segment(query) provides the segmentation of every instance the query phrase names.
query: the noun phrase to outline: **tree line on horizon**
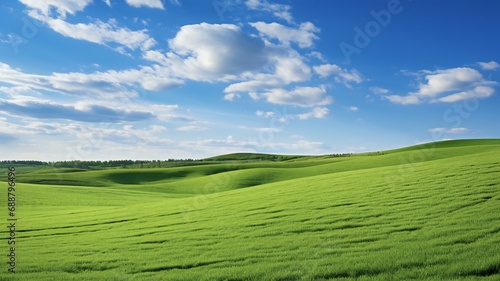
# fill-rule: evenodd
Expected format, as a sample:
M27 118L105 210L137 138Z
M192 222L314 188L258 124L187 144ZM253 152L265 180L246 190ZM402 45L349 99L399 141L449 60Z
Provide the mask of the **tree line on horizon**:
M198 160L191 159L179 159L157 160L103 160L105 161L95 160L88 161L82 160L58 161L48 161L26 160L1 160L0 163L1 166L13 165L34 166L48 166L56 168L78 168L82 169L101 168L124 167L130 166L149 167L161 167L162 164L169 163L189 162L200 161Z
M301 156L270 155L258 154L253 155L242 155L222 156L203 159L193 159L189 158L185 159L149 160L79 160L57 161L22 160L0 160L0 167L5 167L10 165L17 166L43 166L57 168L97 169L108 168L115 168L119 167L124 168L157 168L177 166L184 164L182 163L191 164L198 161L201 165L202 162L235 160L254 160L283 161L296 159ZM325 155L331 157L348 157L352 155L351 153L331 154Z

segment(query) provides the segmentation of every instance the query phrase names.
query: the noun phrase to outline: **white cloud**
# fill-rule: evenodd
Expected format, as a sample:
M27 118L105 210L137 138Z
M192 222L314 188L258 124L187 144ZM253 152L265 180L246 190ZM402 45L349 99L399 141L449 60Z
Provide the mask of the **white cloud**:
M278 60L276 66L275 65L276 71L276 76L278 77L287 84L293 82L300 82L305 81L310 79L311 75L311 71L309 66L303 62L300 58L296 57L289 57L287 58L282 58Z
M193 125L185 125L187 126L182 126L177 128L177 131L200 131L207 130L207 128L205 127Z
M51 11L54 9L57 11L59 17L64 19L68 13L73 15L77 12L82 11L91 3L94 1L92 0L63 0L65 1L57 0L46 0L42 1L38 0L18 0L23 4L32 9L40 11L44 16L50 16Z
M423 71L425 75L426 83L420 83L418 91L409 93L405 96L393 95L385 97L392 102L402 104L419 104L425 102L454 102L476 98L486 98L494 94L494 88L491 86L496 84L496 82L487 80L476 70L471 68L462 67L449 69L433 71Z
M164 9L164 8L163 4L161 0L126 0L126 3L129 5L137 8L142 7L147 7L151 8Z
M228 93L243 92L247 92L251 95L252 99L256 100L260 98L256 93L256 92L263 89L270 89L282 86L284 83L278 79L273 75L255 75L255 80L246 81L232 84L225 88L224 92L230 94ZM265 79L266 76L270 79Z
M171 51L165 54L154 51L146 52L144 58L161 64L176 72L176 76L198 81L210 81L219 80L224 81L234 79L239 75L245 72L258 70L269 63L275 52L277 52L266 46L264 41L258 37L246 34L238 26L230 24L212 24L203 23L183 26L173 39L168 40Z
M313 117L314 118L324 118L329 115L330 112L328 108L322 107L316 107L310 112L298 115L298 118L302 120L308 119Z
M210 122L204 121L192 121L188 124L190 125L181 126L177 128L177 131L203 131L208 129L207 125L211 123Z
M113 126L85 124L83 125L77 125L71 130L74 137L76 134L77 146L97 146L98 150L107 150L113 147L123 148L132 144L136 150L144 146L148 147L152 150L154 146L173 145L173 144L169 139L158 137L161 132L166 131L166 128L162 129L155 126L151 126L137 127L129 125L121 126Z
M275 116L276 115L275 112L270 111L266 112L258 110L257 112L256 110L256 115L260 117L270 118Z
M135 31L119 26L114 18L105 23L99 20L88 23L70 23L61 18L53 18L49 11L44 13L45 6L33 4L30 15L44 22L55 31L70 38L87 41L108 46L127 55L127 50L143 50L142 57L152 63L133 69L98 71L91 73L54 73L47 75L28 74L11 68L7 65L0 65L0 82L4 82L16 87L27 87L31 89L75 95L94 95L107 98L113 97L133 97L137 95L135 88L140 87L146 90L159 91L182 85L188 80L213 82L218 81L234 83L225 88L224 100L234 100L240 97L240 93L246 92L255 100L262 99L274 104L288 104L303 107L316 107L326 105L334 101L322 87L297 87L293 90L283 90L289 84L310 81L313 72L300 53L291 47L289 43L297 43L299 47L311 46L317 37L315 33L319 31L312 23L304 23L295 29L276 24L255 23L261 30L261 35L278 39L281 44L273 44L255 35L245 33L239 26L231 24L209 24L205 23L182 26L174 38L168 40L170 50L164 53L152 49L157 43L148 33L147 29ZM362 78L355 72L344 71L338 75L344 81L355 82ZM61 11L74 12L85 8L85 5L67 7L62 5ZM260 9L265 2L259 1L247 4ZM290 34L272 33L274 29L285 30ZM144 4L144 1L134 1L134 5Z
M24 85L20 86L18 86L10 87L0 86L0 92L3 92L11 96L11 98L14 98L27 95L32 96L39 96L43 95L40 92L36 91L29 87Z
M139 69L133 69L120 71L110 70L106 72L96 72L88 74L84 73L53 73L49 75L26 74L21 71L13 69L8 65L0 62L0 82L8 83L15 86L26 87L34 89L51 91L66 94L90 96L91 95L100 96L108 98L117 97L131 97L138 94L129 88L137 84L148 90L152 90L157 91L179 86L183 84L183 81L173 77L168 69L156 66L152 67L145 66Z
M257 69L266 63L268 58L264 52L265 46L263 41L256 37L250 36L244 33L238 26L230 24L214 24L200 23L202 24L189 25L183 26L174 38L168 41L171 49L181 56L188 57L184 61L187 67L195 68L199 68L209 73L226 74L238 74L245 71Z
M461 134L468 133L469 131L469 129L462 127L459 127L455 128L434 128L427 130L432 133L440 132L450 134Z
M494 90L492 87L488 86L477 86L475 88L460 92L449 95L445 97L439 98L438 100L442 102L448 102L450 103L457 102L465 100L472 99L486 98L491 96L494 94Z
M254 93L264 90L268 90L282 87L291 83L307 81L311 78L311 70L309 66L303 62L301 58L292 54L289 56L278 56L274 57L274 73L262 73L250 74L245 76L249 81L234 83L225 88L224 93L243 92L247 92L251 94L255 100L258 96Z
M339 82L343 83L349 87L350 83L355 83L360 84L363 80L362 75L358 71L354 69L350 71L346 69L343 69L337 65L331 64L325 64L321 65L315 66L313 68L316 73L321 77L325 77L334 76L335 81L341 83Z
M422 102L419 98L418 96L414 95L401 96L397 95L391 95L386 97L388 100L394 103L405 105L414 104L419 104Z
M316 73L322 77L327 77L333 74L336 74L342 72L342 70L339 66L330 64L323 64L325 65L314 66L313 68Z
M270 3L266 0L247 0L245 3L248 8L252 10L257 10L269 12L273 13L273 15L290 23L294 22L293 21L293 18L290 12L291 7L287 5L279 4L272 4Z
M317 59L322 62L326 62L326 60L323 55L320 52L314 51L307 54L309 57L313 57Z
M238 139L234 138L216 139L208 139L192 141L186 141L179 144L183 147L188 147L192 151L196 151L203 154L216 155L245 151L249 152L253 151L273 153L283 153L290 152L302 154L306 151L310 153L313 151L323 152L325 145L324 143L316 141L298 140L290 143L280 142L264 142L260 141L256 138Z
M175 4L173 5L181 6L181 4L179 0L170 0L170 3Z
M289 91L281 88L273 89L262 94L262 96L266 98L267 101L274 104L287 105L291 105L301 107L309 107L322 106L327 105L333 102L333 98L328 95L324 87L297 87Z
M296 29L282 25L277 23L272 23L257 22L249 24L255 28L265 37L272 39L276 39L283 44L288 45L293 42L293 43L297 43L300 48L304 48L313 46L313 41L319 38L316 34L320 31L319 28L315 27L313 23L307 22L303 23Z
M132 69L117 71L112 70L102 73L103 72L98 72L91 74L93 79L105 79L113 83L118 83L125 84L129 86L132 86L136 84L140 84L146 90L158 91L180 86L184 84L183 80L176 78L170 69L166 67L162 67L157 65L151 66L144 66L139 69Z
M78 105L66 105L43 100L43 102L34 100L14 101L4 100L0 99L0 111L9 114L17 116L23 116L40 119L62 119L86 122L102 122L115 123L125 121L133 122L146 120L154 118L154 115L149 112L139 111L131 111L116 109L95 104L87 104L83 107L79 107Z
M489 61L491 62L479 62L480 67L484 70L495 70L499 68L500 68L500 64L494 61Z
M225 88L224 93L245 92L249 93L253 99L259 99L257 92L279 88L292 83L308 81L311 77L311 69L302 59L296 51L290 49L274 54L270 59L271 63L267 66L269 73L247 73L241 76L245 81L234 83Z
M477 70L469 68L452 68L454 69L439 70L439 71L431 72L425 77L428 82L424 84L420 84L419 90L417 93L422 96L434 97L442 93L459 90L466 86L473 84L480 83L483 81L483 77Z
M45 122L36 121L24 122L21 118L21 122L7 122L0 119L0 133L7 133L16 132L16 135L23 137L28 136L28 140L34 135L52 135L76 133L79 126L93 125L96 123L78 123L72 122L71 124L67 124L62 122L51 120L51 123Z
M156 116L158 120L166 122L173 121L181 121L185 122L187 121L191 121L191 119L187 117L180 115L176 112L178 111L179 107L178 105L150 104L145 104L140 107L137 109L142 109L146 107ZM134 107L131 108L136 108L137 103L134 103Z
M142 55L143 59L156 63L157 63L164 66L168 66L170 63L170 61L168 57L164 54L156 50L147 50L149 51L145 51Z
M51 160L49 161L79 159L83 160L100 159L122 159L125 154L130 159L164 159L157 156L165 155L169 158L197 158L223 154L234 152L251 151L274 153L284 153L289 152L294 154L327 153L325 144L318 141L311 141L303 139L294 139L289 142L263 141L259 138L259 134L277 133L276 129L270 131L247 128L251 135L246 138L240 138L236 136L229 136L219 139L204 139L181 141L174 141L168 138L178 132L168 132L164 126L133 124L119 124L108 126L96 123L87 123L56 121L47 122L33 121L25 122L19 118L20 124L0 120L0 138L5 142L9 141L23 149L5 152L4 158L31 159L35 152L39 160ZM40 142L46 142L43 151L37 151ZM10 134L15 131L17 139ZM134 150L129 150L132 144Z
M260 99L260 97L257 93L253 92L250 92L249 95L254 101L255 99L255 101Z
M261 128L252 128L256 131L261 132L268 132L277 133L282 131L282 129L271 127L263 127Z
M155 46L157 43L154 38L149 36L146 29L137 31L133 31L127 28L119 27L115 19L110 20L106 23L98 20L93 23L86 24L82 23L74 24L65 21L61 19L56 19L45 16L37 12L33 11L29 13L32 17L45 23L54 31L62 35L73 39L82 40L103 45L118 44L117 51L122 45L132 50L140 49L144 51L148 50Z
M277 111L265 111L257 110L256 112L256 116L268 119L272 119L271 123L272 122L276 121L282 123L287 123L290 119L294 119L296 117L293 115L288 114L286 108L282 108L284 109L279 112Z
M124 53L123 45L132 50L140 49L144 51L152 48L157 42L147 34L148 30L133 31L125 27L119 27L116 20L112 19L105 23L99 20L88 23L72 23L65 21L66 16L68 13L73 15L77 12L82 11L94 0L70 0L66 1L54 0L41 1L33 0L20 0L29 8L28 13L29 16L44 23L53 30L58 33L69 38L91 42L103 45L109 45L119 52ZM57 16L52 15L51 11L55 9L58 12ZM107 5L111 5L110 0L103 0ZM118 47L113 45L118 43Z
M272 90L296 82L303 82L312 78L311 69L296 50L288 46L273 45L256 36L244 33L239 26L228 24L212 24L203 23L183 26L173 39L169 40L170 52L164 53L152 50L146 51L143 55L144 59L157 63L166 69L170 70L173 77L198 81L221 81L225 82L241 80L226 87L224 99L230 101L241 96L237 93L246 92L256 99L260 98L259 92Z
M38 115L43 115L38 118L48 118L49 115L60 116L53 118L74 120L79 119L91 120L95 121L100 115L104 121L107 117L110 122L124 120L140 119L141 116L147 119L154 116L154 118L164 122L175 121L186 122L193 121L188 118L181 116L176 113L179 109L179 105L157 104L153 104L143 101L134 97L130 98L125 97L103 98L96 96L62 95L58 95L54 93L50 93L50 99L44 97L45 94L26 87L12 86L11 88L2 86L0 91L8 94L8 99L0 99L5 112L14 113L19 116L31 116L37 118Z
M370 87L369 89L372 93L376 94L380 94L380 95L389 93L389 90L387 89L382 88L378 87Z
M331 113L327 106L334 101L325 88L312 83L327 81L317 77L328 77L328 81L354 85L363 82L365 78L355 70L327 63L322 54L311 49L296 50L313 47L319 38L319 30L313 23L294 24L287 26L286 22L275 19L267 22L255 22L246 26L201 23L182 27L169 42L169 46L161 46L147 29L131 30L132 26L141 26L141 18L132 23L133 16L125 20L134 25L128 27L114 20L89 18L81 12L100 7L107 10L110 5L118 6L119 1L66 0L20 0L32 15L36 15L55 31L69 38L100 44L129 55L120 65L137 63L141 65L127 69L106 70L105 64L97 71L61 73L56 64L42 72L24 71L0 63L0 107L8 118L3 120L10 124L10 113L25 116L14 121L20 124L16 129L44 134L86 135L81 126L72 127L67 124L76 120L94 123L98 115L112 117L120 128L102 130L108 141L139 144L136 140L147 139L149 143L169 143L173 150L192 153L197 149L215 154L214 146L222 152L232 149L239 151L243 148L256 148L265 150L318 149L324 144L313 141L267 142L262 144L257 140L238 140L239 131L226 138L228 132L220 134L224 138L186 142L161 142L161 134L167 127L155 125L141 129L142 122L135 122L133 126L126 123L138 120L172 121L171 130L164 138L188 134L175 131L192 131L208 129L206 124L191 123L188 117L177 114L178 108L144 103L137 99L137 88L158 91L182 85L189 80L227 83L224 100L234 100L247 95L260 102L292 106L292 113L284 117L264 106L262 111L252 111L263 124L263 128L247 127L255 136L259 132L280 132L278 128L266 127L278 118L303 119L324 118ZM420 87L400 96L381 88L369 88L373 93L386 95L390 101L402 103L453 102L473 98L485 98L494 94L493 83L482 76L474 76L472 72L463 71L464 76L472 79L461 79L457 71L444 78L444 71L428 72ZM267 16L275 16L293 23L290 6L273 3L269 0L236 0L251 9ZM126 0L131 6L163 9L171 3L179 4L178 0L161 1L157 0ZM498 63L492 61L475 64L478 71L498 69ZM122 105L112 106L114 98L125 98L130 102L122 111ZM54 124L39 122L48 116L67 118ZM464 128L435 128L451 133L464 133ZM91 127L89 136L98 135L99 128ZM348 105L343 110L358 111L358 107ZM141 53L132 51L142 51L144 60L132 56ZM39 101L35 98L45 96L53 98ZM153 29L157 27L152 21L149 26ZM34 118L37 122L23 123ZM79 69L74 65L67 69ZM160 97L155 94L154 100Z
M240 96L239 94L235 93L227 93L226 95L225 93L224 100L232 101L236 98L239 98Z

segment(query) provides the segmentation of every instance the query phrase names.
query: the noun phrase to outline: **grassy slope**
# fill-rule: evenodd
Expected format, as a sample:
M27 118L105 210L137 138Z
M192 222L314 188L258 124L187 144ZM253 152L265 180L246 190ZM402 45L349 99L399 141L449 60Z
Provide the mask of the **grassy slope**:
M29 183L64 185L89 186L169 193L178 196L189 196L208 192L205 190L223 191L290 179L336 172L397 165L408 163L453 157L457 154L463 155L490 149L490 145L498 144L498 140L470 140L464 141L442 142L422 145L385 152L383 155L375 154L376 158L369 155L337 158L333 157L304 157L282 162L275 162L267 161L236 163L232 160L225 163L199 166L179 167L164 169L115 169L85 172L68 169L49 169L34 173L24 175L18 180ZM231 182L225 181L221 184L219 178L225 178L232 177ZM227 157L232 159L232 155L240 156L246 154L232 154ZM212 188L213 182L217 182L217 189Z
M197 280L327 280L499 280L500 273L500 140L449 142L391 151L382 155L341 158L302 158L292 162L229 164L144 171L119 170L64 174L68 180L100 182L103 187L74 187L19 184L18 195L19 213L18 251L19 269L18 280L63 280ZM4 272L0 272L0 279L7 278Z

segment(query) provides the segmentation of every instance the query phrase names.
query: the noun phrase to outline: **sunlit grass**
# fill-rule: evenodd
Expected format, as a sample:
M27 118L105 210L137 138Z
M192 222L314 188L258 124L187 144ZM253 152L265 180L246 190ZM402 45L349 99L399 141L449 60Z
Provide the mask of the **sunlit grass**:
M102 182L102 187L45 185L18 183L18 266L16 275L7 275L7 265L0 275L1 280L500 280L500 140L463 142L450 142L393 151L382 154L338 158L326 157L299 159L295 161L208 165L143 171L134 169L132 174L122 170L64 173L67 180ZM38 174L46 179L56 175L48 172Z

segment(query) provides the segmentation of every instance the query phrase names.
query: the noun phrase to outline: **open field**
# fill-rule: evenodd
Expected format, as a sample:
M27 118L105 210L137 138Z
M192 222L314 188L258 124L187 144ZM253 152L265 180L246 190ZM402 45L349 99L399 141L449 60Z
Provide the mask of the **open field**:
M0 280L500 280L500 140L464 140L434 143L382 152L348 156L291 157L276 161L217 157L218 163L180 167L151 169L112 169L93 171L60 170L56 169L29 170L17 176L17 201L16 274L7 273L8 244L3 241L3 267L0 272ZM1 200L1 217L6 226L7 200ZM6 186L7 175L3 175L2 186ZM2 226L2 238L9 234Z

